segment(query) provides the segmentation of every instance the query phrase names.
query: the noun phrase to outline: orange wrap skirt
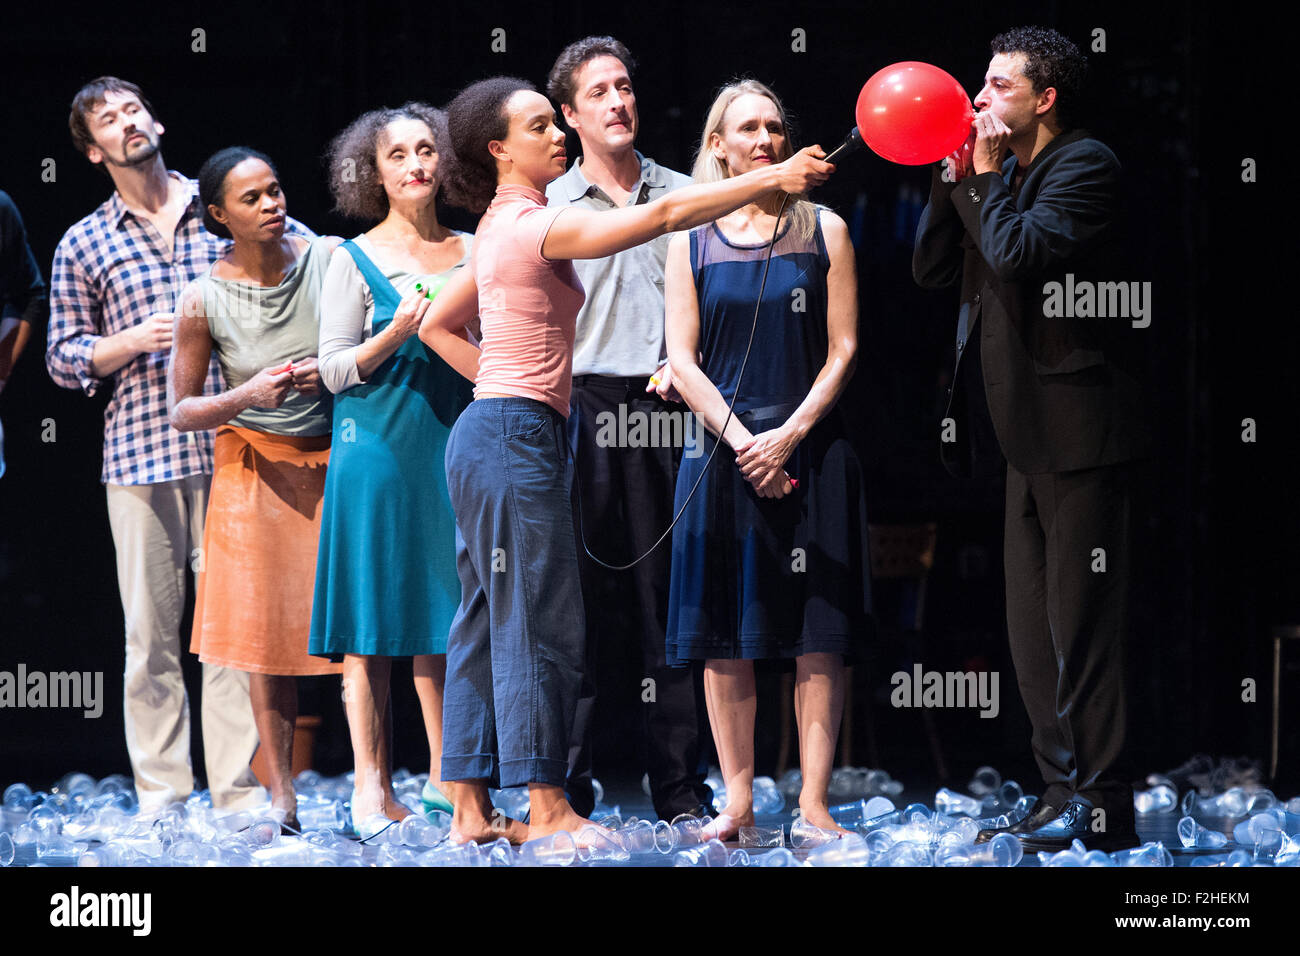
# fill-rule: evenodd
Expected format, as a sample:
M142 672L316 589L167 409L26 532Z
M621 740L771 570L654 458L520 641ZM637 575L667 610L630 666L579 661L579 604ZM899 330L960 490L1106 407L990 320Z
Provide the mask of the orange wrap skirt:
M331 436L285 436L224 424L215 435L214 466L198 574L191 649L203 662L249 672L287 676L341 673L341 665L307 654L323 496Z

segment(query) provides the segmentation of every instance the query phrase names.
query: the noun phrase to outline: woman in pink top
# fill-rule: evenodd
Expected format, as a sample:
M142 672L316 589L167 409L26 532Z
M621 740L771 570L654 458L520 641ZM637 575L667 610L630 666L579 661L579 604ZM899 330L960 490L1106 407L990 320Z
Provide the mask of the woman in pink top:
M448 122L462 190L482 216L470 266L451 279L432 302L411 295L399 309L421 317L420 338L475 384L475 402L460 416L449 438L446 461L449 492L457 520L462 601L448 640L442 769L444 780L453 782L453 841L508 839L518 842L588 825L564 798L568 743L583 668L584 620L570 502L571 466L564 424L568 411L575 318L585 296L569 259L606 257L656 237L707 222L775 191L801 195L834 171L814 145L786 161L720 182L677 189L652 203L605 211L547 207L543 189L566 168L565 138L549 101L524 80L499 76L470 85L448 107ZM530 816L527 825L494 812L487 790L490 781L501 787L530 786ZM482 345L472 343L463 328L476 315L481 318Z

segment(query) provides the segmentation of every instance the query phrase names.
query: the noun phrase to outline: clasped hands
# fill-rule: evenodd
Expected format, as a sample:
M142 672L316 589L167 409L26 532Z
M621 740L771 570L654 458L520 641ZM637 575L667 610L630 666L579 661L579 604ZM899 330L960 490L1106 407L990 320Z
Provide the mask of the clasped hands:
M742 476L754 486L759 497L780 498L790 493L795 487L783 468L798 443L798 436L783 426L753 436L734 449ZM670 363L664 362L650 379L646 391L654 391L663 399L680 402L682 398L673 385L673 377Z
M245 384L251 406L261 408L279 408L292 391L311 396L320 394L322 385L319 374L318 360L316 356L309 356L303 359L280 366L264 369L248 380Z
M792 480L784 470L784 466L798 443L798 437L784 425L755 435L735 448L737 466L743 477L753 485L759 497L779 499L790 493L794 486Z

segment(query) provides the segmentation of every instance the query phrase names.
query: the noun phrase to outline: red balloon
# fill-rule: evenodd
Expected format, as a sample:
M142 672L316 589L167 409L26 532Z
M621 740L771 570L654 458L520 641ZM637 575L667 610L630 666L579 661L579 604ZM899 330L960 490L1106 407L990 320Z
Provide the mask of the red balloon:
M882 158L899 164L920 165L936 162L958 149L970 134L974 111L971 101L958 81L942 69L924 62L906 61L893 64L875 73L863 87L856 104L856 119L863 141Z

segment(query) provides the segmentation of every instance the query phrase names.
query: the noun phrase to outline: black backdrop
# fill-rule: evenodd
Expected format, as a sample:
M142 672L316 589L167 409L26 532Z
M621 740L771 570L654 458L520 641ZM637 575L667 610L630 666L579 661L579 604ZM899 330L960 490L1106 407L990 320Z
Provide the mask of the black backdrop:
M1285 36L1279 26L1186 3L1074 5L1015 1L992 5L698 2L369 5L328 1L299 6L192 3L27 7L0 27L0 182L25 216L33 249L46 275L60 234L109 195L109 181L74 151L67 135L67 106L81 82L107 72L141 84L166 128L162 147L169 166L193 175L207 154L234 142L258 146L277 161L292 213L319 231L353 235L360 227L331 214L319 156L329 138L362 110L415 98L443 105L464 83L499 72L520 75L540 85L560 48L585 34L613 33L638 57L639 148L668 166L688 170L705 109L717 87L735 75L752 75L774 86L794 114L802 142L836 143L852 124L852 106L866 77L888 63L912 58L939 64L977 91L993 33L1024 22L1054 26L1088 49L1101 28L1107 49L1093 54L1092 128L1120 155L1131 189L1131 279L1152 281L1151 412L1160 439L1153 488L1140 517L1146 571L1138 592L1134 649L1134 743L1139 767L1164 767L1197 750L1265 755L1272 626L1297 619L1300 523L1293 495L1294 383L1283 363L1297 351L1294 311L1274 294L1283 252L1277 236L1284 175L1264 68ZM937 520L941 534L927 612L931 668L992 667L1002 672L1002 715L995 722L945 714L957 775L983 762L1024 768L1028 738L1001 625L1000 485L954 482L938 466L936 436L952 349L955 293L925 294L910 282L910 241L928 174L865 154L848 161L817 197L856 223L862 307L860 368L844 401L869 478L872 520ZM103 671L104 716L90 722L74 711L0 710L0 786L21 778L42 786L66 770L127 771L121 720L122 619L99 469L104 401L54 387L43 369L40 341L24 355L0 401L10 471L0 483L0 669ZM881 761L896 774L925 765L918 721L880 708ZM317 686L303 702L328 713L322 763L336 773L350 762L333 689ZM425 757L408 681L399 677L396 761L418 770ZM618 723L606 729L599 751L612 771L626 755ZM1256 159L1259 183L1242 182L1242 160ZM1243 418L1257 421L1258 441L1241 441ZM1258 682L1258 701L1242 702L1245 678ZM449 210L445 222L472 229L473 219ZM791 50L796 28L806 32L806 53ZM771 770L770 724L759 757ZM57 441L41 441L45 421L55 422ZM490 49L497 28L505 31L505 52ZM54 182L41 178L53 158Z

